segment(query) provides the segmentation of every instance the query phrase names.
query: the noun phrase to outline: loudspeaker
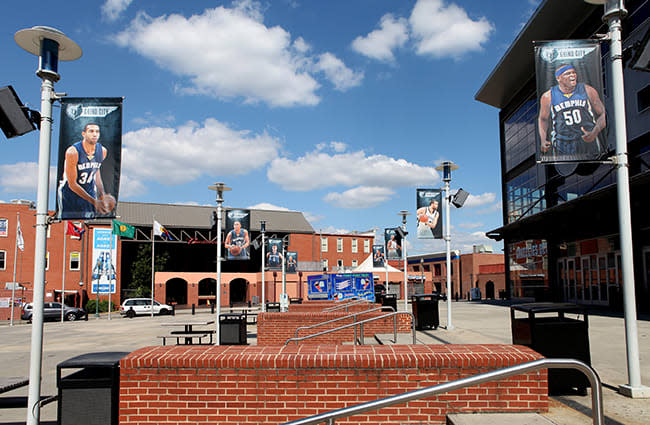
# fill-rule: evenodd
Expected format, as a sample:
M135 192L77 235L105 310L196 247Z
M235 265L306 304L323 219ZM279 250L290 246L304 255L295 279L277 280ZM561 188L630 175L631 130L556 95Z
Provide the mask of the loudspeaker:
M455 207L460 208L463 206L467 199L469 195L469 193L461 188L456 192L451 202Z
M22 103L18 97L12 86L0 87L0 126L7 139L22 135L37 129L29 118L28 109L23 107Z

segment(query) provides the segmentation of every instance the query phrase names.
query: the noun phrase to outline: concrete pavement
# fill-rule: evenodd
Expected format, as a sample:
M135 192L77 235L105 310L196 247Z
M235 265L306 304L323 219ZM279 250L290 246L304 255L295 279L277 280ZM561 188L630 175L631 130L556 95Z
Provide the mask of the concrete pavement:
M92 317L86 322L46 322L44 326L44 339L41 395L52 395L57 393L56 380L56 365L63 361L81 354L105 351L133 351L143 346L161 345L157 336L169 333L170 329L161 327L163 322L178 321L190 318L191 310L179 310L176 316L122 318L117 314L112 314L112 320L108 321L105 313L98 319ZM617 390L619 385L628 383L627 376L624 321L620 316L591 314L589 318L589 328L592 365L599 375L603 383L604 405L607 425L638 425L650 423L650 399L631 399L618 394ZM437 330L417 331L418 343L438 344L461 343L511 343L510 318L510 308L502 303L474 302L461 302L452 303L452 316L453 330L446 330L446 302L439 302L441 325ZM29 376L29 367L31 326L23 322L12 327L7 324L0 325L1 347L0 353L0 376ZM556 396L551 399L551 411L544 416L558 425L578 425L591 423L591 400L589 396ZM640 359L643 384L650 385L650 317L644 317L638 321ZM0 424L24 422L26 417L25 408L0 410ZM56 402L44 406L41 410L41 420L46 421L56 421ZM210 310L198 310L195 319L213 319ZM248 325L249 343L256 344L256 327ZM27 386L4 395L27 395Z

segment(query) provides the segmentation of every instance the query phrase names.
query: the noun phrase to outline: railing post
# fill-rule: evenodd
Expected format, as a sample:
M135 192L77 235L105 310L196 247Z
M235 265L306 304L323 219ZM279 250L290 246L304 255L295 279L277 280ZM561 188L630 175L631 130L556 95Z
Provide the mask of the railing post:
M364 325L362 322L360 325L360 345L364 345Z
M353 323L355 323L355 325L353 327L353 332L354 338L353 345L356 345L357 337L357 330L356 321L357 323L356 317L356 313L353 317Z
M394 344L397 344L397 315L393 315L394 335Z

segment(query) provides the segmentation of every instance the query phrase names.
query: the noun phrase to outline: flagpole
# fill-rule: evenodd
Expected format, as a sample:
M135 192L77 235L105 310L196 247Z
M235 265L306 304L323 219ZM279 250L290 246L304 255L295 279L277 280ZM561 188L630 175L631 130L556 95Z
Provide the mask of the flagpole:
M113 256L112 258L113 251L113 244L114 236L112 232L112 228L111 227L110 240L109 263L109 265L107 269L108 275L108 320L111 321L111 301L112 287L111 270L115 270L113 266Z
M64 314L65 292L65 281L66 259L66 244L67 240L66 229L66 225L64 225L63 228L64 243L63 246L63 259L62 282L61 305L61 322L64 322Z
M152 269L151 276L151 316L153 319L153 309L154 291L155 287L154 282L155 264L154 260L155 256L155 220L155 216L153 216L153 222L151 238L152 238L152 248L151 271Z
M19 216L19 212L17 212L17 227L15 245L14 262L13 273L12 288L11 305L10 322L10 326L13 326L14 316L15 290L16 280L16 270L17 258L18 240L19 232L21 231L20 227Z

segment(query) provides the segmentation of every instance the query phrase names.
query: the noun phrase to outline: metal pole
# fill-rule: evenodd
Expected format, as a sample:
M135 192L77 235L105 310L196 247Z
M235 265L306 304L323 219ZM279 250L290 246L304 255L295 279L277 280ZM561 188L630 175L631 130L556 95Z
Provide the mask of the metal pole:
M446 329L449 330L455 329L452 323L452 311L451 303L452 299L451 276L451 240L450 217L450 195L449 180L445 180L445 203L446 201L445 210L445 221L446 233L445 237L446 245L446 275L447 309L447 325Z
M408 312L408 285L407 262L407 255L406 250L407 252L406 241L406 234L402 242L402 255L403 259L404 277L404 310ZM403 219L403 228L405 235L407 230L406 221L406 217L404 214Z
M36 226L33 286L33 309L30 360L29 390L27 410L27 425L37 425L40 420L40 398L43 334L43 315L44 301L45 267L47 237L47 217L49 182L49 173L51 142L52 104L55 98L53 81L52 76L44 74L41 89L41 126L39 142L39 152L38 175Z
M108 287L108 320L111 321L111 312L112 308L111 304L112 284L112 278L111 274L115 269L113 266L113 238L114 236L111 230L110 237L110 248L108 257L109 261L107 271L108 277L107 275Z
M215 345L220 345L220 325L221 303L221 251L222 253L221 246L222 243L221 238L222 206L223 202L223 192L232 190L228 187L226 187L224 183L216 183L212 185L208 188L217 192L216 203L217 201L217 277L216 300L216 329L215 333L216 339Z
M621 18L627 14L622 0L609 0L605 6L605 14L603 18L609 25L610 49L612 80L612 97L614 104L613 112L614 116L616 145L616 155L615 160L617 176L617 190L623 286L624 315L627 351L628 384L619 386L619 390L622 394L632 397L650 397L650 388L642 386L640 370L634 274L631 213L630 200L626 124L621 34Z
M153 305L155 285L155 232L152 226L152 232L151 236L152 240L152 248L151 271L151 318L153 318ZM155 215L153 218L155 226Z
M64 322L64 316L65 294L65 281L66 259L66 244L67 240L66 233L66 227L64 224L63 229L64 242L63 247L63 260L62 283L61 306L61 322Z
M11 307L10 320L10 326L14 326L14 307L15 297L16 275L17 254L18 246L18 230L20 222L19 221L19 212L17 212L17 221L15 246L14 259L13 275L12 286Z
M265 300L266 295L265 272L265 259L266 255L265 250L265 222L261 220L261 224L262 230L261 228L262 240L262 301L261 299L262 307L262 312L266 312L266 298Z

